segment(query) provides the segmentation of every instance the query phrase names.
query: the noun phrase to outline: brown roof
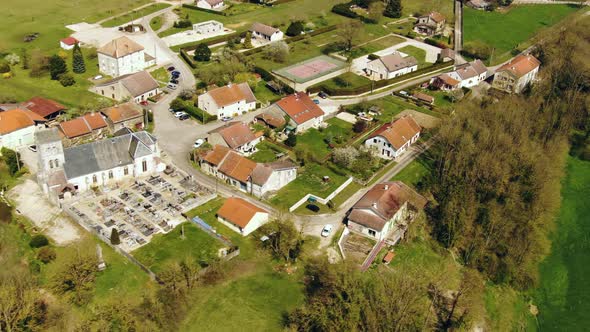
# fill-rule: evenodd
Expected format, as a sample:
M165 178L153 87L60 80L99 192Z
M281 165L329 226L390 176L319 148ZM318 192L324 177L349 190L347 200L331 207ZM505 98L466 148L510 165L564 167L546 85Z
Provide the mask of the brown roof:
M438 80L439 79L444 83L450 86L455 86L460 83L459 81L453 78L449 75L445 73L438 76Z
M381 231L385 225L399 210L406 202L416 208L421 209L426 205L427 201L425 198L399 180L394 182L385 182L376 185L372 188L353 206L348 219L354 222L378 231Z
M256 22L252 24L250 31L255 31L260 33L264 35L270 36L280 30L271 26L266 25L261 23Z
M235 122L230 125L226 127L216 130L223 138L230 148L234 149L256 139L256 136L245 123L241 122Z
M57 102L53 100L48 99L36 96L25 102L24 102L22 106L44 118L55 113L66 109L66 107Z
M235 179L242 182L246 182L249 180L250 176L257 165L255 162L248 159L244 157L233 151L230 151L219 166L219 171L231 178Z
M143 116L143 114L137 106L131 103L124 103L126 104L121 104L102 111L102 113L114 123L124 122L125 121Z
M248 202L243 199L235 197L227 198L222 207L218 210L217 215L233 224L242 228L246 227L247 225L256 214L257 213L264 213L268 214L268 212Z
M433 11L428 14L428 16L431 18L436 22L439 23L445 20L445 18L442 14L438 12Z
M71 37L68 37L61 39L61 43L62 42L67 45L74 45L79 42L78 41L78 40L73 37L69 36Z
M283 161L279 161L263 164L257 164L253 171L251 175L251 179L253 183L261 186L265 184L275 170L280 170L297 168L297 166L292 162L288 160Z
M392 123L387 123L383 125L370 136L369 139L375 137L379 136L383 137L396 149L400 148L409 141L413 137L421 131L421 128L415 121L412 116L404 116Z
M150 91L157 89L159 85L151 75L146 71L141 71L136 73L123 75L118 77L96 85L99 86L109 86L115 83L121 83L130 94L134 97L138 96Z
M393 53L372 61L381 61L386 68L389 72L393 72L404 68L411 67L417 65L417 61L414 57L410 56L406 57L402 57L397 53Z
M67 121L61 122L59 125L60 130L66 137L71 139L77 137L89 134L94 130L98 130L107 126L106 122L100 113L90 113L83 116Z
M98 49L97 52L107 55L111 57L118 58L140 51L144 50L144 47L125 36L123 36L109 42Z
M462 64L455 67L455 71L459 77L463 80L478 76L481 74L488 72L486 67L481 60L477 59L469 63Z
M214 89L207 92L211 97L214 101L218 107L228 106L238 102L244 100L249 103L257 101L255 97L247 83L241 83L237 84L232 84Z
M298 124L302 124L310 120L324 115L325 114L319 106L315 104L307 94L303 92L298 92L283 98L276 103L290 118Z
M215 145L213 149L207 153L203 159L205 161L213 165L218 166L224 159L230 150L230 149L224 146L220 145Z
M429 103L433 103L435 98L427 94L421 92L417 92L413 94L413 97L419 100L425 101Z
M4 112L0 112L0 135L7 134L18 130L41 123L46 122L44 118L33 112L29 110L17 109L12 109Z
M511 73L518 78L522 77L531 71L540 66L540 61L533 56L529 54L528 55L520 54L510 61L499 68L496 72L507 71Z

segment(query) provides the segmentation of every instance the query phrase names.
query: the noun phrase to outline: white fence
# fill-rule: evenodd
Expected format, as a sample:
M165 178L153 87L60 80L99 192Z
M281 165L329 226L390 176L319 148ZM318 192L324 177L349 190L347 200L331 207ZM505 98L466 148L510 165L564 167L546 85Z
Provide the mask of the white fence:
M350 232L350 230L345 226L343 231L339 239L337 244L343 259L345 259L346 258L342 244L346 239L348 236Z
M350 177L341 185L325 198L322 198L312 194L307 193L309 194L306 195L296 203L289 208L289 212L293 212L295 210L307 201L311 197L315 198L317 202L318 202L325 205L329 201L332 199L344 189L353 181L353 177Z

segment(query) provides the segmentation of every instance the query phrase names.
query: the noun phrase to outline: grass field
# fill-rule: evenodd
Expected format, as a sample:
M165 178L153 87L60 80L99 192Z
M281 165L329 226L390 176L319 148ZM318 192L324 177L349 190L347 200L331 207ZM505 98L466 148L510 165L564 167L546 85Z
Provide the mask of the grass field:
M414 160L393 177L392 176L391 181L401 181L410 186L414 187L427 175L431 172L431 166L428 160L422 155Z
M170 232L166 234L161 234L155 235L149 243L133 252L132 255L149 268L156 273L160 272L168 263L179 262L183 259L192 259L197 263L203 261L207 262L216 257L217 249L222 247L221 243L199 228L191 222L182 223L184 227L185 237L183 240L180 234L182 225L180 225Z
M150 27L153 29L151 30L157 31L161 28L164 20L164 16L162 15L160 15L155 17L150 20Z
M508 12L504 13L496 11L494 12L480 11L469 8L464 8L464 32L465 44L476 41L482 42L496 49L491 63L498 63L510 56L510 51L515 48L524 48L519 46L531 38L538 32L553 25L578 9L568 5L549 5L535 5L515 6L510 8Z
M101 1L85 0L70 1L66 0L48 0L44 1L34 0L1 0L0 5L0 10L3 14L3 21L0 27L0 50L16 50L22 48L34 49L38 48L44 51L58 50L60 40L73 32L64 26L71 24L82 22L92 23L111 16L123 13L150 2L149 0L105 0ZM40 37L29 43L23 42L23 37L27 34L39 31Z
M364 86L371 83L371 80L365 77L357 75L351 72L347 72L343 74L325 81L321 82L314 86L319 85L328 87L333 89L346 88L353 88L357 87Z
M352 50L352 57L354 58L379 51L395 45L401 43L406 40L402 38L394 35L390 35L384 37L377 40L371 41L367 43L357 47Z
M563 182L561 207L557 220L557 227L552 239L552 249L551 253L540 266L541 283L534 295L535 301L539 308L539 325L541 331L579 331L586 330L588 326L588 320L587 316L590 309L590 284L587 279L590 272L590 258L588 254L590 227L590 162L569 158L567 168L567 175Z
M353 136L352 128L352 124L337 118L333 118L326 121L329 126L321 131L317 129L313 128L310 129L303 134L297 137L297 148L301 148L314 154L316 158L321 159L325 158L330 153L330 149L326 140L331 137L333 144L337 145L345 142Z
M116 17L101 24L104 27L115 27L142 17L153 13L160 10L170 7L172 5L165 3L157 3L135 11L135 10ZM150 24L151 27L151 21Z
M256 162L264 163L271 162L276 160L276 154L281 153L288 154L288 150L285 149L267 140L258 143L256 147L258 151L250 156L250 159Z
M413 56L418 62L418 69L421 69L428 65L432 64L433 63L426 62L425 57L426 59L426 51L417 47L410 45L409 45L397 50L408 55L409 56Z
M453 0L422 0L418 1L414 0L402 0L402 12L403 16L409 16L417 13L421 14L425 14L431 11L437 11L444 15L447 19L447 23L452 22L453 18Z

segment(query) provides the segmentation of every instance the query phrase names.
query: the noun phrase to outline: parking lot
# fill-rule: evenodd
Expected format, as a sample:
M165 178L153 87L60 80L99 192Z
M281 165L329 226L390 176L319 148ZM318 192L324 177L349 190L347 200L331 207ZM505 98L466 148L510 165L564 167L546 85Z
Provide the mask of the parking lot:
M198 206L215 197L214 193L209 189L199 185L192 180L177 173L163 174L140 179L111 188L104 188L100 191L90 191L83 194L74 202L64 206L64 210L86 226L93 229L105 239L109 239L113 228L118 230L121 243L120 248L129 252L149 242L154 234L170 232L176 226L186 220L181 214Z

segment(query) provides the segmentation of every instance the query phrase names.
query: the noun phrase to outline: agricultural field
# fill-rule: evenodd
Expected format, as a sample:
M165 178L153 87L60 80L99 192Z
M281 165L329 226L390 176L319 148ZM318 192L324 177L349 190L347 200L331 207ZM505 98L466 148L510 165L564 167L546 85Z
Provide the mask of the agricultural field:
M516 49L522 50L528 46L527 41L544 29L549 27L564 19L564 18L578 10L577 7L569 5L525 5L521 6L513 6L505 12L496 11L492 12L474 10L466 7L464 10L464 41L466 46L471 42L481 42L492 47L494 50L492 64L499 63L510 58L510 54L511 50Z
M3 14L3 21L0 30L0 50L11 50L15 51L21 48L34 49L39 49L43 51L56 51L59 47L59 41L73 32L65 27L67 25L82 22L94 23L103 19L126 12L138 7L151 2L150 0L106 0L102 1L84 0L73 1L61 0L49 0L45 1L31 0L2 0L0 4L0 10ZM37 39L28 43L23 42L23 36L35 32L41 33Z
M587 250L589 244L590 222L589 224L590 206L587 201L590 196L590 162L569 157L567 168L567 173L562 185L562 199L560 211L557 217L555 231L552 238L551 254L540 264L540 285L534 293L535 304L539 306L539 331L580 331L586 328L587 314L590 309L590 286L587 280L590 269L590 257Z

